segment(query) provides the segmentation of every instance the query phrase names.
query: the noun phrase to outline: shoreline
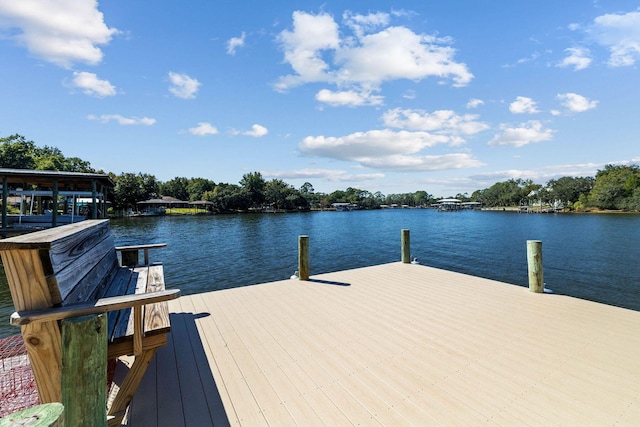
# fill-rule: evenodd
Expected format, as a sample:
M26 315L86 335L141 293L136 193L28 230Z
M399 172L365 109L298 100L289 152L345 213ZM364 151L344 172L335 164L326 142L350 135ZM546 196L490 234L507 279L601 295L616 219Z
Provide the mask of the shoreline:
M488 208L481 208L480 211L495 212L501 212L524 213L528 214L530 213L537 214L541 213L546 214L636 214L640 214L640 211L609 210L592 209L588 210L571 210L573 211L566 210L553 212L545 211L546 210L540 211L535 210L529 211L524 211L517 207L492 207Z

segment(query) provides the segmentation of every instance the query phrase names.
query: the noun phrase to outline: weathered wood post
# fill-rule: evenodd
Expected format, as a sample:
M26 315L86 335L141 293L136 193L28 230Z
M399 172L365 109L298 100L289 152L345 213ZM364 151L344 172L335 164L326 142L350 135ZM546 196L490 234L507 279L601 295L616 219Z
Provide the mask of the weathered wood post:
M136 248L135 250L127 250L121 251L121 265L124 266L137 266L139 262L139 252Z
M401 229L401 257L402 263L411 263L410 238L410 229Z
M309 280L309 237L305 235L301 235L298 242L299 256L298 262L299 280Z
M102 314L66 319L62 321L62 403L65 409L65 427L102 426L107 427L106 406L107 353L107 314Z
M542 248L542 241L536 240L527 240L527 247L528 274L529 282L529 289L531 292L544 293L543 269Z
M91 219L97 219L97 184L95 179L93 180L92 181L92 189L91 187L92 195L92 208Z
M3 176L2 187L2 228L6 228L8 226L7 219L7 213L8 191L8 180L6 176Z
M56 227L58 224L57 225L58 213L58 203L59 191L58 180L54 178L53 185L53 198L52 219L52 227Z

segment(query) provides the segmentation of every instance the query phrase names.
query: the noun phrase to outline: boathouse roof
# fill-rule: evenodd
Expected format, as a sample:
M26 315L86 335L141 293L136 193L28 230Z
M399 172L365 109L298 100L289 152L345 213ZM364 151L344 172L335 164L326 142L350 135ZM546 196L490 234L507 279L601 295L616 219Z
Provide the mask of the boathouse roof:
M56 180L61 189L67 186L79 189L90 189L93 181L105 187L112 188L115 186L114 181L106 174L91 173L69 172L21 169L0 168L0 178L6 179L8 184L23 185L37 185L43 187L51 187Z
M181 200L171 196L162 196L161 198L149 199L150 200L140 201L136 204L143 205L169 205L169 206L181 204L189 204L189 202Z

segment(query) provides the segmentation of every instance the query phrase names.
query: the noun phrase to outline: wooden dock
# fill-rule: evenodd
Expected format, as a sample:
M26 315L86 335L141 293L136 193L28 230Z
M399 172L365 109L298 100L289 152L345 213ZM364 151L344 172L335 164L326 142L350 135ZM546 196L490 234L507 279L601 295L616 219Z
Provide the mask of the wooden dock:
M532 293L526 288L418 265L394 263L313 276L309 282L290 280L181 297L170 302L172 330L168 346L159 350L136 394L130 412L129 426L194 426L229 425L260 426L427 425L640 426L640 313L559 295Z

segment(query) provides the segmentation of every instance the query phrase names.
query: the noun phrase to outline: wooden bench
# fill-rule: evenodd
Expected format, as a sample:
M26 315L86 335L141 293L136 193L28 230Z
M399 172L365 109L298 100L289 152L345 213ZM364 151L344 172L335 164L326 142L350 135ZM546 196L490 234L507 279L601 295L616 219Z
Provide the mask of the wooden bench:
M127 355L136 357L119 387L112 387L111 405L107 409L110 426L119 425L147 367L158 348L166 344L170 327L167 300L179 297L179 290L165 290L162 264L149 262L148 251L165 245L130 246L115 248L108 220L87 220L77 223L0 240L0 252L16 312L11 317L11 324L20 326L34 374L41 403L60 402L62 373L61 320L107 312L107 359L113 359ZM145 251L145 263L138 265L138 251ZM123 267L118 261L117 250L122 252Z

